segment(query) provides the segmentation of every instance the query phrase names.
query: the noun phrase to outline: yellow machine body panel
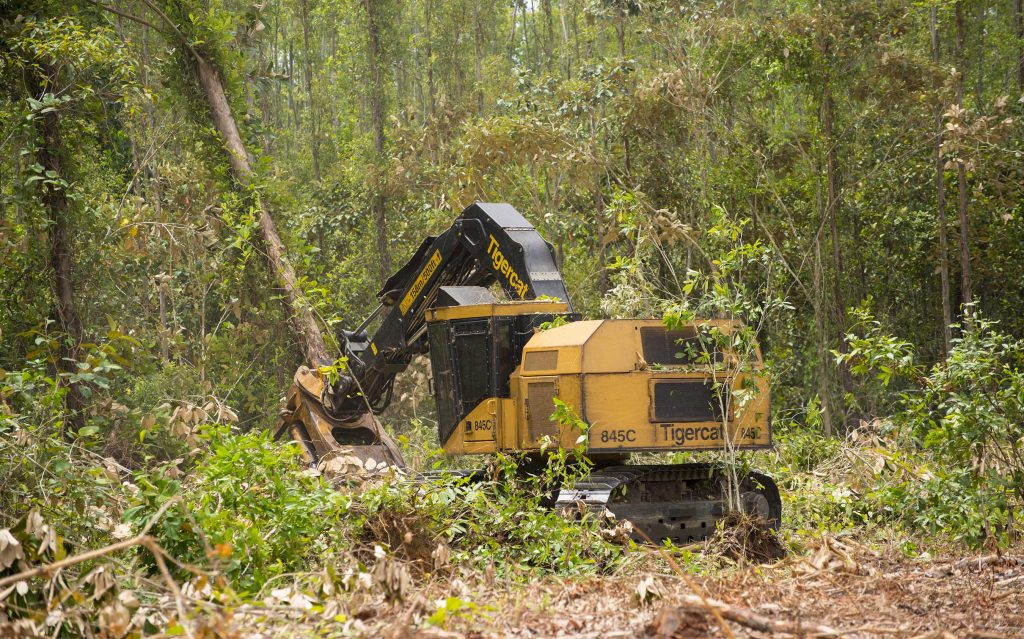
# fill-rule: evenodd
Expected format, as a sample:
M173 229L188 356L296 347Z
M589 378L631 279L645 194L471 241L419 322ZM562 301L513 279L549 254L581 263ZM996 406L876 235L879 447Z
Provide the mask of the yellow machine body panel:
M510 377L510 398L489 398L479 403L443 445L449 454L539 450L545 443L573 449L582 432L571 424L561 424L553 418L555 397L565 403L589 426L587 449L593 454L621 454L646 451L714 450L726 447L757 448L770 446L768 386L758 351L752 361L739 362L733 353L695 353L697 327L670 332L660 320L593 320L568 323L536 333L524 346L522 360ZM711 320L700 325L713 325L726 336L737 324Z
M512 400L507 398L488 398L478 404L474 410L462 420L462 428L456 428L444 446L444 450L449 454L457 455L474 454L487 454L497 452L499 448L498 436L503 430L503 425L514 422Z

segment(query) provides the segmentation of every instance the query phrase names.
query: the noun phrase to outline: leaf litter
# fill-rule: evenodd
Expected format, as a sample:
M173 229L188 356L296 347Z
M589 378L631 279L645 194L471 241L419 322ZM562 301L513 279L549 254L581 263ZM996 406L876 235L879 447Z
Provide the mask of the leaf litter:
M1024 575L1024 554L908 559L896 549L875 549L849 538L825 535L810 541L805 547L774 563L732 562L714 549L722 544L713 540L704 545L706 558L721 565L700 576L678 573L663 561L665 551L645 546L634 552L636 561L621 574L581 579L546 578L530 583L498 581L484 571L469 571L445 564L443 571L430 571L423 559L394 555L377 546L373 565L354 563L346 574L295 576L294 582L278 584L259 600L241 602L211 590L208 582L184 584L178 595L185 600L186 619L179 618L172 593L151 582L144 593L120 588L113 578L115 563L107 563L91 571L78 585L87 599L80 605L94 605L109 637L146 636L144 629L188 628L194 637L425 637L479 639L493 637L654 637L659 638L801 636L815 637L1024 638L1024 590L1017 578ZM52 613L35 625L0 620L0 636L49 636L57 620L72 617L57 595L47 603Z

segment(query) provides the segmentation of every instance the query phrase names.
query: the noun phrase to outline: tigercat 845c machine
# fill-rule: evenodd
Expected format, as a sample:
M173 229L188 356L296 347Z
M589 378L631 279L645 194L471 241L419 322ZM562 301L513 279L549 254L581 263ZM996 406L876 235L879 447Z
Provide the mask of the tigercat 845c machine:
M711 464L627 465L631 453L763 448L770 445L768 388L758 360L743 373L729 369L735 359L727 352L716 354L717 366L690 366L697 325L671 331L658 319L579 320L555 264L553 247L509 204L477 203L467 208L442 235L426 238L411 259L379 291L380 305L360 327L340 334L348 369L329 375L304 367L297 372L276 435L300 441L307 461L334 472L375 472L404 465L400 453L375 416L390 404L394 381L417 354L429 353L440 443L449 455L525 452L541 457L543 449L554 444L573 450L582 434L579 427L554 420L556 397L588 424L586 454L595 463L590 475L574 485L558 487L557 505L566 507L582 505L626 519L652 539L685 543L709 536L726 511L726 475ZM778 489L769 477L753 471L740 480L740 507L778 526L782 515ZM753 400L723 420L721 391L758 387ZM727 334L735 325L717 321L717 327ZM495 297L499 287L507 300Z

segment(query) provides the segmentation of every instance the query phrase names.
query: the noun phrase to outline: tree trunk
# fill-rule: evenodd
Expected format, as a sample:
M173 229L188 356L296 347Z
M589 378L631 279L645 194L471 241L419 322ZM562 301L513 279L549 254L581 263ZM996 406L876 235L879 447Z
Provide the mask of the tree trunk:
M432 117L435 113L435 99L434 66L432 52L432 37L431 32L432 10L432 0L425 0L425 54L427 62L427 72L429 107L429 112Z
M154 276L158 296L160 329L159 334L159 344L162 361L170 361L169 340L170 333L167 320L167 301L169 289L167 272L171 274L172 270L168 264L165 272ZM159 166L156 162L148 162L146 168L149 187L146 197L153 206L156 220L161 224L165 223L162 206L162 199ZM148 43L148 29L143 29L141 35L141 49L142 63L140 67L140 82L145 89L150 90L148 70L150 62ZM145 101L144 110L146 114L143 140L152 140L156 134L156 122L153 104L149 101ZM166 233L169 245L174 240L168 230L162 228L161 233ZM167 255L170 259L170 250Z
M530 60L530 40L529 35L528 12L525 6L521 10L522 20L522 28L524 44L523 58L528 64Z
M548 73L552 72L553 68L554 54L553 50L554 36L553 15L552 0L541 0L541 8L544 15L545 23L545 68Z
M572 79L572 58L568 43L569 39L566 17L567 9L565 5L565 0L562 0L559 9L560 34L561 38L560 43L560 54L562 61L561 66L564 72L566 79Z
M313 80L313 69L312 52L309 41L310 22L308 12L308 6L309 0L300 0L304 47L303 56L305 82L307 90L311 141L311 149L314 178L318 183L321 179L320 164L319 122L314 95Z
M300 122L298 102L295 98L293 89L295 82L294 57L293 42L289 37L288 42L288 51L287 56L288 66L288 89L289 103L291 110L291 119L292 127L297 133L300 129Z
M815 300L813 305L815 317L815 321L818 357L818 389L821 408L821 415L823 431L826 436L832 436L833 430L831 407L831 395L829 379L829 357L826 310L821 260L821 246L820 233L815 235L814 246L813 277L814 294Z
M60 337L56 367L58 372L67 375L77 372L76 364L80 356L80 346L83 340L83 327L76 308L72 276L73 262L70 215L67 195L63 187L53 182L64 178L62 162L64 146L59 126L59 111L52 110L35 117L34 124L40 143L36 152L36 160L46 174L56 176L43 181L40 198L49 218L49 237L50 259L55 278L55 309L59 328L65 334ZM62 429L66 436L84 426L84 398L79 384L61 380L61 385L66 387L64 402L66 416ZM47 91L46 80L57 72L44 62L42 68L43 75L32 75L30 88L35 98L41 100Z
M823 81L821 104L819 114L823 140L826 184L826 193L823 215L829 226L833 275L832 298L838 336L838 352L843 353L848 352L845 337L846 326L845 322L844 267L837 219L840 211L841 203L841 192L838 175L834 112L835 104L832 89L832 78L826 76ZM841 363L838 367L839 379L844 395L850 395L852 388L852 377L847 365ZM828 61L831 57L831 52L827 44L821 46L821 56ZM847 415L843 422L853 416ZM824 339L829 340L829 336L825 334Z
M608 249L606 239L610 232L612 226L606 219L606 208L602 186L602 177L599 172L595 172L592 189L595 213L597 242L598 246L598 265L599 273L598 290L602 300L610 288L609 274L607 266L608 258ZM589 118L591 153L597 155L598 151L596 147L599 143L599 130L597 124L596 108L592 106L590 110Z
M372 187L371 207L375 222L379 272L382 282L391 275L391 262L387 236L386 199L383 192L385 140L385 101L383 71L383 63L380 36L381 17L378 11L379 7L376 0L363 0L367 15L368 53L371 75L370 99L371 123L374 139L374 148L376 168L375 183Z
M475 44L475 68L476 98L477 116L483 116L484 101L482 63L484 40L479 6L474 4Z
M1014 7L1014 12L1015 28L1017 39L1018 50L1016 75L1018 91L1024 92L1024 0L1015 0Z
M315 367L332 361L322 333L304 296L266 203L261 200L259 225L270 268L284 291L286 311L307 363ZM233 177L244 187L251 183L253 174L245 148L228 103L219 72L205 60L199 58L194 66L198 81L204 92L210 112L211 118L223 141Z
M839 331L841 336L845 330L845 298L842 286L844 279L844 268L837 221L841 202L841 195L838 182L836 151L836 144L834 132L834 102L830 85L825 85L821 114L825 151L826 192L825 214L829 222L832 250L833 266L835 278L834 295L837 319L839 320Z
M518 7L518 3L512 2L512 11L510 21L510 34L508 52L507 56L510 61L514 61L516 46L517 17Z
M534 46L533 50L534 54L532 69L538 72L541 68L541 58L543 45L539 33L537 26L538 17L537 16L537 11L532 12L532 17L529 21L529 26L532 31ZM524 31L526 27L526 23L524 21ZM524 20L525 18L525 14L530 12L524 12Z
M944 352L948 355L951 348L952 334L952 314L950 298L947 225L944 167L942 152L943 135L942 107L939 101L935 116L935 125L937 134L935 148L935 176L936 202L938 218L939 252L938 260L939 264L942 305ZM939 42L937 18L937 8L933 6L930 12L931 59L935 65L939 65Z
M620 61L620 63L624 62L626 50L625 40L626 18L623 9L623 14L616 20L616 31ZM623 125L622 137L624 154L624 162L623 164L624 172L628 179L631 174L631 150L630 139Z
M610 285L607 265L608 253L606 237L610 232L609 225L605 219L605 205L601 185L601 176L594 176L593 194L597 232L599 280L599 294L602 299L610 289Z
M958 186L958 204L960 235L959 240L961 275L961 289L962 301L965 306L971 305L973 301L969 243L968 188L966 173L966 160L963 156L963 149L962 144L959 149L960 157L957 158ZM956 22L956 57L958 70L956 89L956 98L958 106L963 110L964 76L964 66L965 60L963 50L964 26L963 3L958 1L955 8ZM970 313L965 309L964 315L965 323L970 323Z

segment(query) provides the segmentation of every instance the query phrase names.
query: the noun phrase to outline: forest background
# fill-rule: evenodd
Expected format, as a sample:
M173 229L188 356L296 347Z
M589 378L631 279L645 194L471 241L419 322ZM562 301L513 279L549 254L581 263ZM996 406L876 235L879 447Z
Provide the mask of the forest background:
M378 286L428 235L442 230L467 205L477 200L511 202L552 242L576 307L587 317L660 317L681 307L737 311L755 320L771 379L779 467L805 471L835 453L844 438L867 432L886 454L870 487L815 481L822 503L791 497L800 525L835 526L894 519L974 545L1011 540L1024 494L1021 442L1024 406L1024 20L1021 0L852 1L412 0L136 0L7 0L0 16L0 246L0 432L6 452L0 525L14 528L31 506L58 518L75 464L114 464L121 474L193 466L202 440L204 423L233 423L238 433L261 433L273 424L296 366L338 350L332 331L357 325L375 306ZM433 446L433 409L418 362L384 420L423 464ZM794 478L790 493L811 494Z

